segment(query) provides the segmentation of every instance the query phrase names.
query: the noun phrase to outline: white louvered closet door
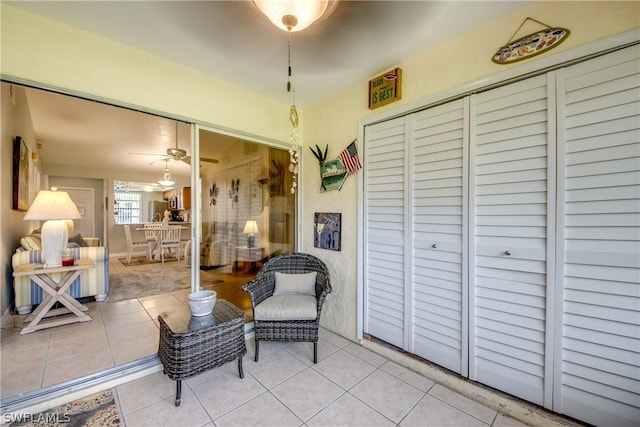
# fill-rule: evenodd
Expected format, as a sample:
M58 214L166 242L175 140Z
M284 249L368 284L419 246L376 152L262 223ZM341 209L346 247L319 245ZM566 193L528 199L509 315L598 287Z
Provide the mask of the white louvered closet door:
M463 307L463 290L466 286L466 233L463 233L467 219L465 195L467 174L468 120L468 97L411 115L412 122L411 182L412 197L411 213L413 230L412 237L412 295L411 352L460 374L467 375L467 348L462 331L466 331L467 307Z
M559 203L558 239L559 243L558 283L563 283L556 341L557 362L554 409L596 425L628 426L640 424L640 86L640 52L637 45L565 69L558 73L558 126L561 131L558 139Z
M369 126L365 130L365 156L364 160L365 188L364 213L366 225L364 243L365 248L364 299L364 332L402 348L406 346L405 289L405 254L407 213L406 204L406 165L405 118L403 117Z
M548 117L554 117L555 107L549 105L547 76L543 75L471 96L470 136L470 276L470 378L535 403L549 407L551 393L545 394L546 358L546 297L549 284L548 258L549 240L553 241L553 215L547 216L554 197L553 186L554 158L547 154L554 151L555 130Z

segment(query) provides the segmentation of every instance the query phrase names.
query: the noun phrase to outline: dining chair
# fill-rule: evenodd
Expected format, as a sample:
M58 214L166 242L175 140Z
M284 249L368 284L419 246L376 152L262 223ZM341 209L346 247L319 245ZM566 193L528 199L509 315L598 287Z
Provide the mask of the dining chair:
M145 223L143 228L144 230L146 240L151 243L151 255L153 256L154 251L157 249L160 231L163 225L161 222L153 222L151 223ZM157 261L157 255L156 258Z
M144 228L145 234L148 239L150 238L155 240L156 238L156 230L162 228L163 224L160 222L154 222L150 223L144 223Z
M175 250L177 260L180 260L181 244L180 236L182 227L180 226L165 226L160 229L160 237L158 241L158 249L160 252L160 257L163 264L165 260L165 253L171 251L172 249Z
M124 228L127 246L127 263L130 263L132 253L134 249L139 248L145 248L147 255L147 259L151 259L151 255L152 243L147 240L133 241L131 230L129 225L123 225Z

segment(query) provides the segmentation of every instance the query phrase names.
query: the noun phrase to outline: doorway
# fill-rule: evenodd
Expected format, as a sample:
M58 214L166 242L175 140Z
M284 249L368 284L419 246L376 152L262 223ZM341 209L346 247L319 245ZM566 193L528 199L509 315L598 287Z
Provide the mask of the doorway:
M211 127L206 129L200 139L203 155L221 160L218 169L196 168L202 172L197 178L190 178L194 167L181 161L170 161L171 174L181 186L194 188L191 199L199 202L193 204L187 238L197 228L203 240L190 248L197 255L208 235L216 242L225 228L219 223L227 222L226 247L230 248L223 266L217 263L212 266L226 268L239 279L247 281L270 256L295 249L296 195L286 194L270 195L270 184L281 177L283 188L290 184L291 177L274 173L269 166L273 163L288 166L288 147L245 137L240 131L229 136ZM3 353L22 352L37 333L42 332L49 337L38 342L43 347L34 352L48 356L34 361L37 365L30 365L16 356L16 368L5 366L11 358L3 358L3 372L11 372L3 376L2 399L7 402L17 395L24 397L41 389L74 382L80 377L90 375L153 355L157 349L157 327L154 321L170 298L159 295L153 300L138 304L119 302L106 309L110 303L87 302L92 308L93 321L78 325L65 336L64 331L56 328L20 337L20 319L16 319L16 327L2 332ZM96 190L93 197L96 205L93 226L84 223L76 231L93 235L104 229L102 244L108 248L111 263L120 263L119 268L127 270L116 257L124 252L124 235L122 227L114 224L113 195L115 181L155 181L162 177L165 161L151 166L155 169L147 173L144 169L152 159L142 163L139 169L128 171L124 167L131 159L130 134L140 139L142 130L128 127L128 138L113 137L108 151L103 155L96 153L102 144L94 141L92 148L103 164L89 167L81 160L75 163L48 164L47 153L78 151L73 147L58 145L70 141L70 136L57 143L54 137L43 142L38 165L49 172L43 182L73 191L79 190L77 204L85 206L85 215L89 215L85 181L91 179L100 182L101 193ZM49 129L54 129L51 105L57 105L59 109L75 108L79 115L91 106L100 106L102 125L112 117L118 118L109 126L114 129L122 126L123 115L134 114L139 121L148 116L160 127L174 130L176 120L32 88L17 88L35 95L29 98L28 119L33 120L36 136L40 127L38 123L46 117ZM201 206L206 212L211 206L208 192L215 179L219 185L218 196L234 206L224 206L228 216L222 221L222 210L216 211L216 221L202 221L196 211ZM286 233L272 240L270 212L276 211L288 220ZM183 259L169 264L186 270L187 277L191 280L190 268ZM254 234L257 249L242 251L248 244L249 234ZM257 233L249 233L246 225L248 221L256 221ZM191 155L192 138L187 131L186 151ZM42 375L31 382L25 380L29 373L38 372ZM60 127L60 134L77 135L73 129ZM175 136L170 133L167 146L175 146ZM196 268L200 271L202 257L198 254ZM242 283L235 281L236 293L244 294L239 289ZM201 178L207 185L192 185ZM78 118L77 122L85 124L91 120ZM37 102L46 96L45 107ZM75 374L69 374L71 366L78 369ZM56 348L54 352L45 352L45 348ZM220 292L219 298L232 298ZM220 150L214 154L206 154L209 150ZM242 165L249 156L251 162ZM189 288L179 291L188 293Z
M95 236L95 212L94 208L95 204L94 188L58 187L59 189L68 193L80 213L81 217L80 219L74 221L74 232L82 235L83 236Z

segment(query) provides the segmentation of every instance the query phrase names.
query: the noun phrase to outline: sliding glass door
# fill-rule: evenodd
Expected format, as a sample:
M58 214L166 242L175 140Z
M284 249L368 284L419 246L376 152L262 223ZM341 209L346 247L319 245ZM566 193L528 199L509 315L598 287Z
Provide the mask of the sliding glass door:
M199 250L198 265L200 270L214 270L225 273L243 272L248 273L254 272L267 260L282 253L293 252L296 247L296 194L291 191L293 180L289 167L290 161L288 147L269 145L219 133L196 126L198 137L198 149L200 158L213 159L217 162L202 161L192 167L197 168L199 191Z

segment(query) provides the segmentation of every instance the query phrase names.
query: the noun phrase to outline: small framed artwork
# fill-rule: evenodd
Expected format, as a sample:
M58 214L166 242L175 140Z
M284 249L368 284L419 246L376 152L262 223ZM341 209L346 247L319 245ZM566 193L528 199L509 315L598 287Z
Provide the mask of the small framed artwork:
M314 215L314 247L337 251L341 251L341 213L326 213L316 212Z
M27 211L29 206L29 151L23 138L16 136L14 140L13 153L13 209L20 211Z

